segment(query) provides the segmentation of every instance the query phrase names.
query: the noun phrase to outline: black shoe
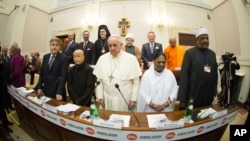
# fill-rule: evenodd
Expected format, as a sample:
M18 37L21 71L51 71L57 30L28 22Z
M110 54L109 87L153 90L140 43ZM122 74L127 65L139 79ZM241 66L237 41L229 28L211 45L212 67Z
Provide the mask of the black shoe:
M9 121L7 124L8 125L14 125L14 123Z
M11 128L7 127L5 127L5 130L10 133L13 133L13 130Z

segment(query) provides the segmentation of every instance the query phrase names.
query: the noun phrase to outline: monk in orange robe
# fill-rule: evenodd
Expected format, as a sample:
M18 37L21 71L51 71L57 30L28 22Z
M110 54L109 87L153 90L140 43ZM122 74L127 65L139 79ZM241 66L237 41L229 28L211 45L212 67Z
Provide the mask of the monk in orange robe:
M167 58L166 64L166 68L170 69L171 70L180 70L182 63L185 51L184 47L177 45L176 44L176 38L174 37L170 37L169 42L169 46L168 46L164 49L164 53Z

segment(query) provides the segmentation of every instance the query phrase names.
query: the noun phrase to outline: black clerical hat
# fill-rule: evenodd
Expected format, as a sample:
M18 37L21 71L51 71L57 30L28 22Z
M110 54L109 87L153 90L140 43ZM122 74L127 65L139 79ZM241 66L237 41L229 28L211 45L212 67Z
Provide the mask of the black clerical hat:
M100 39L101 38L100 33L101 28L102 29L106 30L107 34L107 38L111 35L109 30L107 26L105 25L100 25L98 29L98 39Z

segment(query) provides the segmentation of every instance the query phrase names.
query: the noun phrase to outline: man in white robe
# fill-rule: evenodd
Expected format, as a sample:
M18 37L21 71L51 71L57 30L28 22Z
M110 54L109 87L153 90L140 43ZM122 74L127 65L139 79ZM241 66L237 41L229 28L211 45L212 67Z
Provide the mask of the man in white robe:
M96 89L96 96L100 103L106 110L122 111L126 111L135 107L138 95L140 77L142 74L142 72L135 56L132 55L121 50L122 48L122 43L120 37L116 35L109 36L108 42L109 52L103 55L99 58L97 63L94 69L93 74L97 77L97 81L100 81L100 85ZM118 84L121 94L115 86L117 84ZM122 97L121 93L122 93L126 101ZM128 108L127 103L129 106Z
M153 63L147 71L143 74L139 90L138 102L137 107L137 112L155 112L159 111L164 112L173 111L174 109L174 102L172 102L176 99L177 95L178 88L177 83L175 77L171 71L165 68L166 57L163 53L159 53L155 55Z

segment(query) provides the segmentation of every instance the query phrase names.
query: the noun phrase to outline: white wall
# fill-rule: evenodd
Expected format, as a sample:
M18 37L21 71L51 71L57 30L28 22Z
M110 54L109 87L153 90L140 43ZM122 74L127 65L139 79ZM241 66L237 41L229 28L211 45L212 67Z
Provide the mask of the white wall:
M210 44L212 49L215 50L215 37L214 32L213 21L207 19L207 13L212 14L209 10L196 7L192 6L169 2L163 3L167 10L162 12L162 15L167 15L167 19L164 23L163 29L159 29L157 25L151 23L155 16L162 16L160 15L152 15L152 11L157 11L157 4L152 4L150 0L135 0L133 1L111 1L99 2L99 8L94 10L98 11L98 18L96 22L91 31L91 35L90 40L95 41L97 38L97 29L100 24L106 24L108 27L111 33L119 34L120 30L118 27L118 23L123 17L127 18L130 22L130 27L128 28L128 32L134 33L136 37L135 42L137 46L141 47L143 43L147 42L147 33L152 30L156 33L156 41L162 43L164 47L168 45L168 38L173 34L170 29L174 29L177 27L183 27L193 29L193 30L202 26L208 28L210 35L211 42ZM87 5L81 5L68 9L58 11L50 15L55 20L49 24L49 28L48 32L50 35L54 31L58 31L67 29L72 28L76 28L80 27L84 30L87 26L85 21L88 16ZM90 3L94 5L98 5L98 4L94 3ZM190 20L190 17L194 17L194 19ZM89 21L94 20L90 18Z

